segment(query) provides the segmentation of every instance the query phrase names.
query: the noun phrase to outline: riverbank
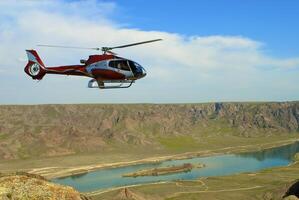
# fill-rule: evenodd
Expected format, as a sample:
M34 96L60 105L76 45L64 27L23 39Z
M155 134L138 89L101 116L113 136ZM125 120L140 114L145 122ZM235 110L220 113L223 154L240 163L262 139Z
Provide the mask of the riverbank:
M61 167L48 167L31 169L27 170L29 173L33 173L41 175L46 177L49 179L66 177L70 176L83 174L101 169L114 168L122 167L126 166L144 164L157 163L169 160L176 160L192 158L198 157L202 157L227 154L236 153L248 152L271 148L285 145L290 144L298 140L298 138L291 138L293 139L288 139L277 141L265 143L255 144L242 145L238 146L232 146L218 149L208 150L193 152L189 152L173 155L159 156L142 159L138 160L121 162L105 163L75 167L67 167L69 168Z

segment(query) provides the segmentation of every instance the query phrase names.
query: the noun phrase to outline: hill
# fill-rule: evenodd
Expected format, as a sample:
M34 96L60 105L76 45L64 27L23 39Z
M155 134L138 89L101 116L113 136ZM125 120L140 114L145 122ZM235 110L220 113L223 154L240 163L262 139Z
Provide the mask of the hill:
M226 141L222 138L247 138L266 137L280 135L287 135L299 132L299 102L284 102L278 103L217 103L195 104L171 104L159 105L155 104L109 105L98 104L92 105L30 105L26 106L10 105L0 105L0 159L5 160L60 156L87 153L130 150L135 148L148 149L153 152L165 151L174 152L193 150L209 142L211 138L220 138L219 141Z

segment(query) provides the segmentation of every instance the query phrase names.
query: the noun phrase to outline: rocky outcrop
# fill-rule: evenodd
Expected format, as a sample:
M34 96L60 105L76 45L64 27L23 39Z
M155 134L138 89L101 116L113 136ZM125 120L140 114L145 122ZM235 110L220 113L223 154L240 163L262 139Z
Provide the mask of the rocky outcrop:
M46 179L40 176L21 172L17 172L19 173L0 174L0 200L11 200L9 199L17 200L75 200L88 200L88 198L78 192L71 187L58 185L47 181Z
M126 144L138 146L154 146L159 148L159 143L157 138L192 135L198 138L202 136L226 130L227 134L234 134L243 137L254 137L260 134L282 134L295 133L299 131L299 102L280 102L278 103L223 103L159 105L155 104L115 105L47 105L15 106L0 106L0 159L20 159L66 155L84 152L98 152L111 148L111 143L118 144Z
M133 192L127 188L123 188L125 189L121 189L117 195L112 199L115 200L150 200L149 198L145 198L141 195L137 194Z

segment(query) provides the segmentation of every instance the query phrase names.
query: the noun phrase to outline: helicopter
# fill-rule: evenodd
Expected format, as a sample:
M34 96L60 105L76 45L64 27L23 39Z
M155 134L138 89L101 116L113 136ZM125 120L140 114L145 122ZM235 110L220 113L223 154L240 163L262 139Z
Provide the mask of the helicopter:
M102 55L90 55L87 60L83 59L79 60L81 64L75 65L60 66L50 67L46 67L36 51L32 49L33 50L26 50L28 62L24 69L25 73L27 74L35 80L42 80L46 74L72 75L77 76L86 76L92 78L88 83L88 88L110 89L117 88L128 88L137 80L142 78L146 76L146 71L141 65L134 61L124 58L118 56L110 50L121 48L124 48L163 40L161 39L155 39L146 41L111 47L92 48L80 47L69 46L47 45L37 45L44 47L70 48L83 49L102 51Z

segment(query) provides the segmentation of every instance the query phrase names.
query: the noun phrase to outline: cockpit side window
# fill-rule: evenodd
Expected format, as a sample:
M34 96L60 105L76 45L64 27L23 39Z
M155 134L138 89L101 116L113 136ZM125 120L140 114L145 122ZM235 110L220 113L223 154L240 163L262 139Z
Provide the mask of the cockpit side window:
M110 61L109 63L109 67L116 68L116 61Z
M116 68L121 70L130 71L130 68L128 64L127 60L112 60L114 61L110 61L109 64L110 67Z

